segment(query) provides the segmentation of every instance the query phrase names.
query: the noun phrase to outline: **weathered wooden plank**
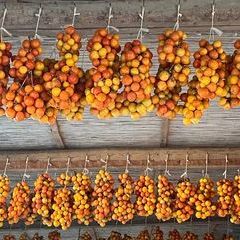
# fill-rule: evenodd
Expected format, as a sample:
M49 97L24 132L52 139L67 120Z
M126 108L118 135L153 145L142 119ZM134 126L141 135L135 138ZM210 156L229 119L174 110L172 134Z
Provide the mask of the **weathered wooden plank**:
M65 145L62 138L58 123L58 121L56 121L55 124L51 125L50 124L51 132L58 147L59 148L65 148Z
M96 149L92 148L92 149L55 150L41 151L4 151L0 152L0 169L3 169L6 161L6 157L8 156L11 162L10 169L23 169L25 166L25 160L27 155L29 158L29 169L45 169L48 157L51 157L51 162L54 168L65 168L67 159L69 156L71 159L71 167L76 168L83 167L86 154L88 155L90 160L89 167L100 167L104 164L100 160L101 158L105 158L108 153L109 157L108 165L112 167L124 167L126 163L126 154L129 153L131 158L132 167L141 167L146 165L146 160L149 153L151 157L151 166L156 167L164 165L164 161L167 153L169 154L169 166L174 167L172 166L184 168L186 155L187 153L189 156L189 167L203 167L205 163L205 156L207 151L209 154L209 166L216 167L224 166L226 153L228 156L229 162L229 166L240 168L240 162L239 158L240 154L240 148L178 148L180 149L165 148L161 149L157 148L102 148Z
M160 121L162 122L161 129L161 140L160 147L167 147L168 143L169 130L170 126L170 121L167 119L162 120L164 121Z

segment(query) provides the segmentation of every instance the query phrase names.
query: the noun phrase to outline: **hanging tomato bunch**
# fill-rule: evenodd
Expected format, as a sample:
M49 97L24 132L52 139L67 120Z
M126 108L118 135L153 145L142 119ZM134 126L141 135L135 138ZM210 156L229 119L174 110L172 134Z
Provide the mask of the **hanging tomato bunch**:
M182 88L187 85L190 72L190 56L189 45L185 40L187 35L183 31L177 30L167 30L159 36L158 56L159 62L159 69L157 75L157 79L155 87L155 93L158 98L156 106L157 106L157 115L164 118L172 119L176 117L176 115L179 111L178 103L180 99L180 95Z
M152 66L152 58L153 56L150 50L139 40L134 40L131 42L126 43L122 52L121 57L121 65L120 69L121 81L123 85L122 99L123 105L123 115L130 115L132 119L138 119L142 116L146 116L147 112L151 112L154 108L151 98L155 81L154 77L150 75L150 70Z
M121 87L118 70L119 70L119 58L118 54L121 50L119 40L119 34L112 34L106 29L98 29L88 43L87 49L89 52L90 61L91 59L93 66L89 71L90 83L86 90L86 99L91 108L91 112L99 118L109 118L113 116L116 111L115 101L118 92Z

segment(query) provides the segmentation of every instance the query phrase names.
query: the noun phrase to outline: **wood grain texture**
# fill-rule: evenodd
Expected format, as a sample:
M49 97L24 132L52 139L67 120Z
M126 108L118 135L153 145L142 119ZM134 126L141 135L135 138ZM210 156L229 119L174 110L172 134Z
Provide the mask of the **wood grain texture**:
M29 158L28 168L37 170L45 169L48 157L51 157L53 168L65 168L67 159L69 156L71 159L71 168L77 168L84 165L84 161L86 154L88 155L90 160L89 167L94 167L99 168L104 164L99 160L102 158L106 158L107 154L109 155L108 165L112 167L124 167L126 163L126 156L128 152L130 155L132 166L138 168L146 165L146 161L148 154L150 154L151 162L151 167L158 168L165 165L164 161L168 152L169 156L169 166L181 167L184 168L185 164L186 154L189 154L189 167L204 167L206 151L209 153L209 165L212 167L217 167L224 166L226 153L228 156L229 162L229 166L240 168L240 162L239 158L240 154L240 148L181 148L177 149L167 148L162 149L156 148L130 148L126 150L126 148L100 148L96 149L93 148L89 149L64 150L32 151L4 151L0 152L0 169L4 168L7 156L8 156L11 162L10 168L15 169L24 169L26 156L30 157Z

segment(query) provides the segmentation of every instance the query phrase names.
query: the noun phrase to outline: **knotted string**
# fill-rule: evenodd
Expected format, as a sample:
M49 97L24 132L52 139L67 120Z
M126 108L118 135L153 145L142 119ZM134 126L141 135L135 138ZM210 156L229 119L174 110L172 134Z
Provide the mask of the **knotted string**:
M214 37L215 32L218 36L220 36L224 33L221 30L215 27L214 28L214 24L215 12L216 14L215 9L215 0L213 0L213 2L211 8L211 26L209 34L209 42L214 41L215 35Z
M85 175L89 174L89 168L88 170L87 166L89 162L88 155L86 154L84 165L84 167L82 173Z
M2 19L0 31L0 39L2 43L3 39L3 32L5 32L8 36L12 37L12 34L7 30L6 29L4 26L5 18L6 18L7 10L6 6L5 6Z
M7 177L6 171L7 173L7 168L10 164L8 156L7 157L4 170L3 175L5 177Z
M42 13L42 8L41 3L38 11L39 12L34 15L37 17L37 24L36 25L34 37L35 39L38 38L42 40L41 36L39 34L38 36L38 31L40 20Z
M205 172L204 176L207 177L208 177L208 167L209 155L207 151L206 155L205 166Z
M180 25L180 20L182 16L182 13L180 12L181 8L181 0L178 1L177 10L177 15L176 22L173 28L174 30L178 30Z
M23 182L24 180L25 182L26 178L30 178L30 175L27 174L28 163L29 161L29 157L27 156L25 164L25 168L24 173L22 179Z
M116 31L117 32L119 32L119 29L111 25L111 20L113 17L112 10L112 6L110 2L109 7L108 18L106 30L107 29L109 33L111 28L112 29Z
M148 154L147 161L146 168L144 172L147 177L150 170L151 172L152 170L153 169L149 167L150 163L150 154Z
M171 176L171 175L168 169L168 164L169 156L168 152L165 159L165 168L164 175L167 176Z
M104 164L103 168L105 169L106 172L108 165L109 156L108 153L105 160L101 158L100 161L104 163Z
M224 178L226 179L227 177L228 163L228 155L226 155L225 158L225 169L223 173Z
M47 165L45 173L47 174L50 166L52 166L51 162L51 158L49 156L47 160Z
M144 1L141 8L141 13L138 14L141 20L140 24L140 28L137 35L137 40L138 38L141 42L143 38L143 33L147 33L150 31L148 30L150 29L146 28L143 27L144 19L145 12Z
M185 162L185 170L183 174L182 173L181 178L184 178L182 177L187 178L188 176L188 168L189 156L187 152Z
M72 22L72 26L74 26L75 22L76 15L77 16L81 15L80 14L80 12L77 12L77 10L75 2L74 3L74 8Z
M128 174L129 172L128 167L131 163L130 160L130 156L128 152L126 162L125 173Z

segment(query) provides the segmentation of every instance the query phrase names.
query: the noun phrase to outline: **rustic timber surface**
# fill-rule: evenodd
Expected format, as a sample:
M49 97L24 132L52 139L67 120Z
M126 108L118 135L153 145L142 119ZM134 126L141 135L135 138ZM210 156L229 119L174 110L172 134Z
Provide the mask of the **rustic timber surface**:
M186 154L189 160L188 164L189 168L194 167L204 168L206 156L208 152L209 159L208 163L210 167L217 167L218 169L224 166L226 155L228 158L228 166L239 168L240 166L240 148L184 148L180 149L164 148L165 149L157 148L96 148L98 149L54 150L30 151L4 151L0 152L0 169L4 168L7 157L8 157L11 163L9 167L11 169L24 169L27 155L29 159L28 169L39 170L44 169L50 156L53 169L61 169L65 168L68 157L71 157L71 168L80 168L84 166L85 158L87 154L89 161L88 166L91 168L98 168L104 165L99 159L106 159L107 155L109 157L108 166L118 168L120 167L125 168L127 155L129 154L131 161L131 167L142 168L146 166L148 155L150 159L150 165L158 168L164 168L167 154L169 155L168 165L172 167L184 168L186 161Z

